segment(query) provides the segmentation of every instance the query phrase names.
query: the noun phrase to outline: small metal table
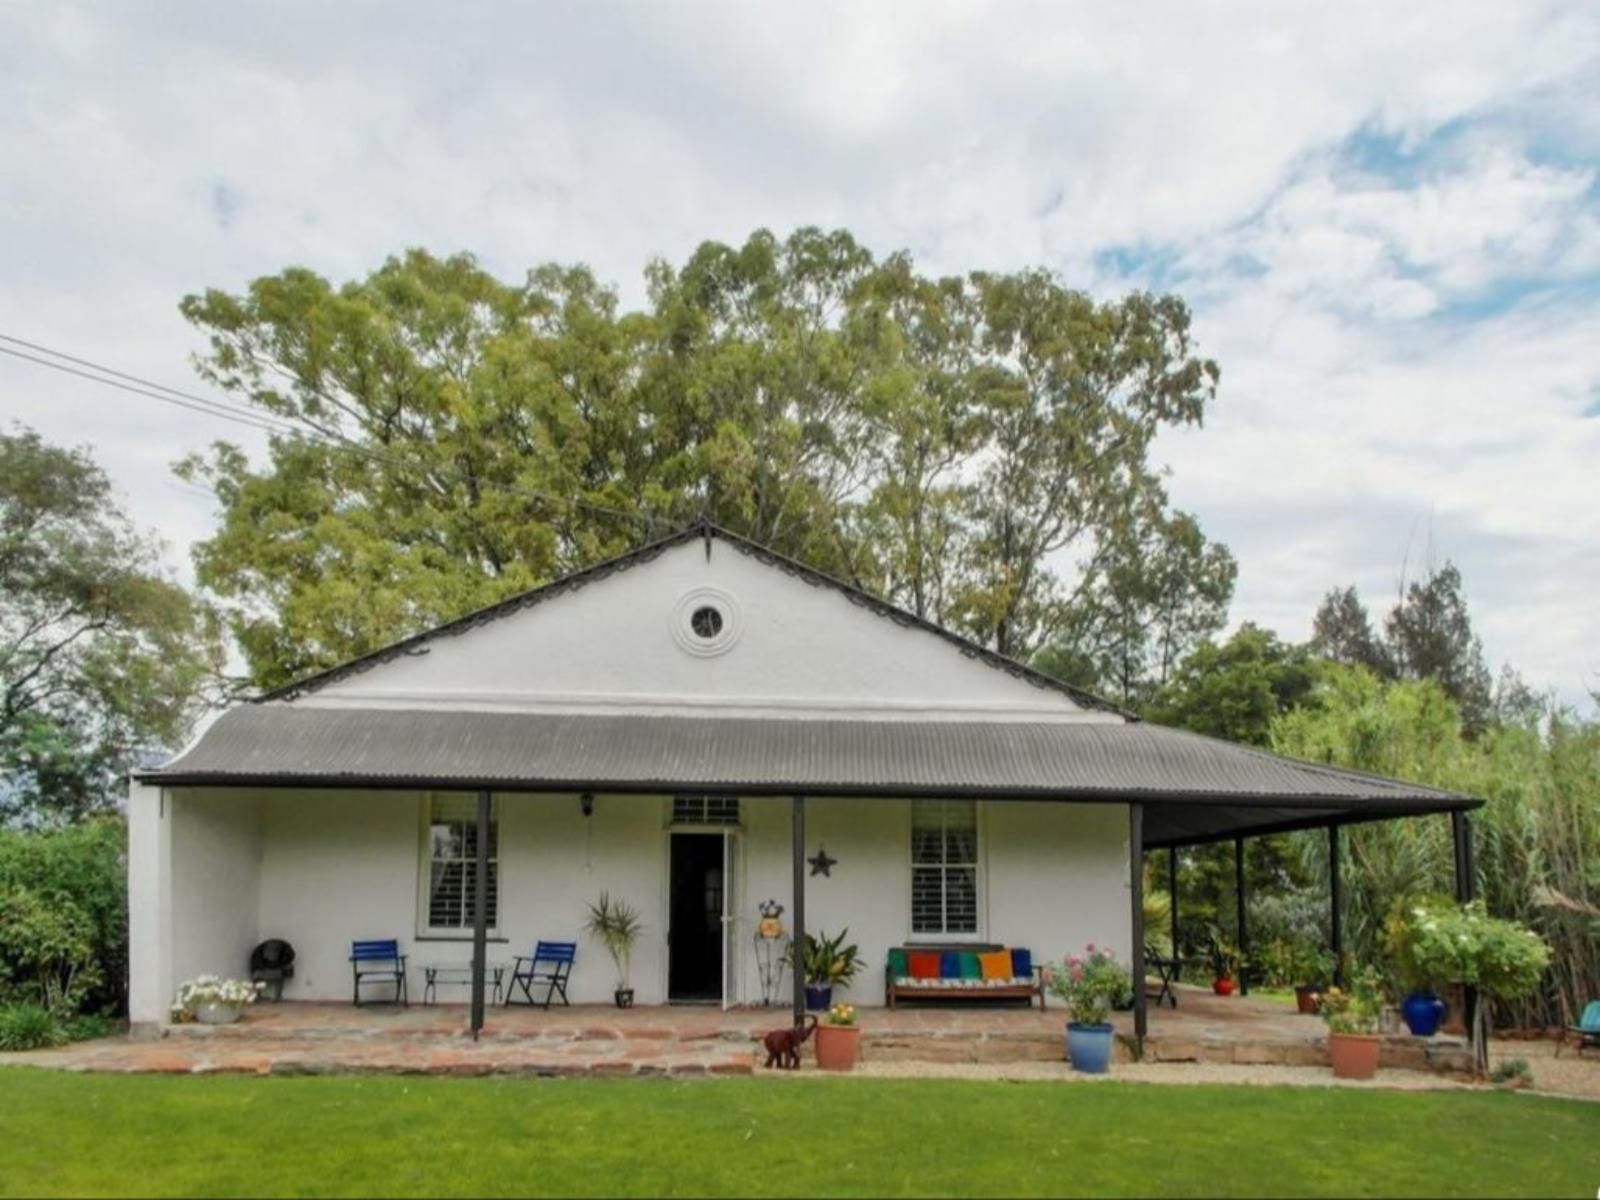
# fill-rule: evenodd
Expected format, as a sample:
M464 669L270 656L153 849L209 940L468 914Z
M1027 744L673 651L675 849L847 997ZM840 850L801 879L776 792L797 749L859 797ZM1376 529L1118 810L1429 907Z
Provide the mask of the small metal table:
M472 967L470 963L453 963L449 964L426 964L422 966L424 977L423 1005L433 1005L436 1001L437 985L442 984L457 984L470 987L472 980ZM503 975L507 965L503 963L485 963L486 982L492 987L493 1003L500 1004L502 996Z
M1174 1009L1179 1005L1175 986L1180 980L1184 967L1205 961L1199 958L1178 956L1170 957L1163 957L1147 949L1145 960L1147 967L1154 967L1160 981L1160 985L1155 1002L1155 1007L1159 1008L1163 1000L1167 1000Z

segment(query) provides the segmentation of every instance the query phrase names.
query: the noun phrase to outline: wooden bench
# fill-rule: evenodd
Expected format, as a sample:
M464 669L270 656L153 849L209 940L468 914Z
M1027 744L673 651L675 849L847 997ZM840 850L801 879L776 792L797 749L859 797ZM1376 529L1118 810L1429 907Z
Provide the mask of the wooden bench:
M903 983L888 964L896 950L908 956L913 953L990 953L1013 948L995 944L928 945L918 944L891 948L885 971L887 1007L894 1009L900 999L919 1000L963 999L970 1000L1013 999L1026 1000L1030 1008L1034 997L1038 998L1041 1010L1047 1009L1042 965L1032 965L1030 978L1025 982L991 980L979 982L968 979L926 979Z

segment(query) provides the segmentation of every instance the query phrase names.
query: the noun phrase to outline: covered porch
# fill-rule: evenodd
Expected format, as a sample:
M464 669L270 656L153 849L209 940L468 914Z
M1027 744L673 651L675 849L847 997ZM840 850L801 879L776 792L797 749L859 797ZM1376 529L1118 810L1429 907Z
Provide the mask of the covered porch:
M803 1017L803 980L790 970L782 997L757 987L749 940L752 910L763 896L786 903L788 937L848 927L862 948L863 976L840 998L871 1006L883 997L885 952L894 945L947 941L941 931L919 932L918 890L939 871L946 917L955 901L968 906L962 941L1031 948L1037 962L1058 959L1090 942L1115 947L1139 979L1147 973L1143 896L1146 852L1305 828L1328 830L1334 951L1339 949L1339 829L1361 822L1450 812L1456 828L1458 891L1471 896L1470 797L1311 764L1141 723L926 722L391 711L261 704L230 712L193 750L136 781L129 803L135 1019L161 1023L175 983L194 969L237 972L255 941L285 935L313 955L296 982L302 999L335 999L352 940L386 936L412 942L411 981L429 963L469 969L465 1026L476 1036L490 1023L493 966L529 952L537 939L578 940L586 904L602 891L631 893L651 929L639 956L641 1003L718 998L725 1007L784 999ZM703 916L720 979L702 995L675 994L668 945L681 935L670 847L682 832L715 835L722 849ZM450 852L456 925L436 930L426 856L443 796L449 828L468 832ZM589 945L573 999L597 1001L609 992L602 951ZM918 858L918 812L960 812L960 834L933 830L934 859ZM1137 989L1129 1030L1136 1044L1152 1035L1146 995ZM696 822L676 824L682 802L701 803Z

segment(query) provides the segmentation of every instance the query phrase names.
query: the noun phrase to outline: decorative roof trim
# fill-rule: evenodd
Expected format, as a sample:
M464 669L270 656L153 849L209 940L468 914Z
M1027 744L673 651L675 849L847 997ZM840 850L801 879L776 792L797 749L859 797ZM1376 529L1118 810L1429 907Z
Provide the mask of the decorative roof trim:
M721 540L737 551L812 586L833 589L854 604L897 625L936 635L966 656L1041 689L1062 693L1084 708L1116 714L1131 722L1140 717L1085 689L1065 683L836 578L704 519L672 534L605 561L423 631L379 649L261 694L254 701L289 701L329 684L357 675L396 658L414 653L436 638L460 634L658 558L670 549L703 537L709 559L713 539Z

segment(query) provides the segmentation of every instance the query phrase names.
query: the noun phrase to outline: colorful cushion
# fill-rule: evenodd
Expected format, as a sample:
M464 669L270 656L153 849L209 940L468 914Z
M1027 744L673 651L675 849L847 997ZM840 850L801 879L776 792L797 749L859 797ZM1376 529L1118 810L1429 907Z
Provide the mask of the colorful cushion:
M905 950L901 948L889 949L888 956L887 972L890 978L897 979L907 976L909 972L907 957Z
M951 980L960 978L960 957L958 952L952 951L942 951L941 956L940 979Z
M1010 980L1013 974L1012 957L1009 949L977 954L982 977L985 981L994 980Z
M923 952L913 951L908 954L909 973L915 979L936 979L940 977L941 955L937 952Z
M1019 979L1030 980L1033 974L1033 967L1031 957L1031 951L1027 949L1013 948L1011 951L1013 975Z
M959 956L960 964L960 977L965 980L981 980L982 976L981 968L978 959L978 955L974 952L961 952Z

